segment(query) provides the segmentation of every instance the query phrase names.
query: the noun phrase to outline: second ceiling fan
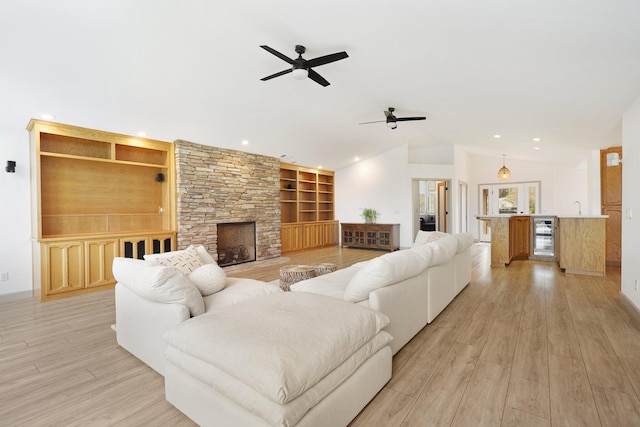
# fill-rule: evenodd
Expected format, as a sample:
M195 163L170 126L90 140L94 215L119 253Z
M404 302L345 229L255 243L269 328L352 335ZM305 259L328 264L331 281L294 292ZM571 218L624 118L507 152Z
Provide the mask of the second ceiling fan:
M359 123L362 124L367 124L385 122L390 129L397 129L397 122L406 121L410 121L425 120L426 118L425 116L407 117L396 117L393 113L396 109L392 107L388 107L388 111L384 111L385 117L386 115L386 120L373 121L369 122Z

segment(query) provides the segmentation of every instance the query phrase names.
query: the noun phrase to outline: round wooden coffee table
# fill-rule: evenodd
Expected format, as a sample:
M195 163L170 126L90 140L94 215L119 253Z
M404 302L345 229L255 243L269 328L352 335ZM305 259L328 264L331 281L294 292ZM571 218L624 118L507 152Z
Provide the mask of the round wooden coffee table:
M280 287L285 291L289 291L291 285L300 281L303 280L315 277L315 270L314 266L310 265L287 265L280 268Z

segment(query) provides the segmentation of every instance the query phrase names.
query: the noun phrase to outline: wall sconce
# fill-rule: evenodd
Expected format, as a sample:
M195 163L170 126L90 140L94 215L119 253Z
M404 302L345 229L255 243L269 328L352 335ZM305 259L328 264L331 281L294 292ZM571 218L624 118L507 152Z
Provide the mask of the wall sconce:
M9 161L11 160L7 161L7 165L5 169L6 172L11 173L15 173L16 162L14 161Z
M503 153L503 164L502 168L500 168L497 175L498 175L498 179L501 181L507 181L510 177L510 171L505 165L505 156Z
M623 163L623 162L618 153L617 152L613 152L611 153L607 153L606 160L607 166L617 166Z

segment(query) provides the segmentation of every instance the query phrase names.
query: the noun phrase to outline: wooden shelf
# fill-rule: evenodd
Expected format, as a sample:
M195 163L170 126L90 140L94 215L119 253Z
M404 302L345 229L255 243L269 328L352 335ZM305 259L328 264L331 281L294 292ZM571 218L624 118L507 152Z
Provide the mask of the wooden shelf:
M120 242L133 236L142 236L136 245L146 245L145 253L175 246L175 165L173 144L165 142L31 119L29 124L31 161L35 177L32 181L32 234L35 248L34 273L34 291L45 300L113 286L114 281L110 274L113 258L117 256L127 256ZM162 180L156 179L162 173Z

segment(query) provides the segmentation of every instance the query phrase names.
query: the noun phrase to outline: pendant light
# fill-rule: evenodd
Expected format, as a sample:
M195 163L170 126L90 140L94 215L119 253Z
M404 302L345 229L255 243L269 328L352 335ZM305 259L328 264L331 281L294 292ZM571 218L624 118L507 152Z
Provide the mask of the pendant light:
M498 174L498 179L501 181L507 181L510 177L511 174L509 169L505 166L505 156L503 153L503 164L502 168L499 169Z

